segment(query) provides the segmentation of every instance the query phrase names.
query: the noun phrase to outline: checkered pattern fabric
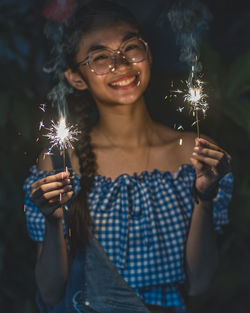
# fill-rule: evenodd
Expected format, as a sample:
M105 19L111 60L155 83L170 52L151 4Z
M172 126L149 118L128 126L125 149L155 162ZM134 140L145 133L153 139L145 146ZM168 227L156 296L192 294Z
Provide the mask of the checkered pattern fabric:
M148 304L167 306L175 306L178 312L186 312L183 308L184 304L178 285L185 283L185 276L183 268L184 250L185 242L194 204L192 193L193 184L195 177L195 168L191 165L185 164L174 174L157 170L132 175L122 174L114 180L99 175L95 177L94 187L88 198L91 215L94 222L93 232L123 277ZM30 187L32 183L41 178L53 173L41 172L34 165L31 169L31 174L25 181L24 188L26 192L25 205L25 211L27 219L27 226L30 237L36 241L43 241L45 220L43 216L29 199ZM220 181L219 193L214 201L214 229L218 232L222 232L222 225L228 224L227 207L231 197L233 182L231 172ZM76 194L80 190L79 176L73 174L72 179Z

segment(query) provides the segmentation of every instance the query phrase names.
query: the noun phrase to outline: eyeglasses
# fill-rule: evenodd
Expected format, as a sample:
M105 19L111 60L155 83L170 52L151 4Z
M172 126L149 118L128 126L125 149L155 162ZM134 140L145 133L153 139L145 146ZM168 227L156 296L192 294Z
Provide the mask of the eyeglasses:
M148 48L148 44L141 38L136 37L124 42L123 42L117 50L107 49L101 49L91 54L83 60L76 64L76 67L81 66L88 65L91 71L98 75L103 75L113 71L117 68L118 62L118 56L122 62L126 62L129 64L139 63L143 61L147 58Z

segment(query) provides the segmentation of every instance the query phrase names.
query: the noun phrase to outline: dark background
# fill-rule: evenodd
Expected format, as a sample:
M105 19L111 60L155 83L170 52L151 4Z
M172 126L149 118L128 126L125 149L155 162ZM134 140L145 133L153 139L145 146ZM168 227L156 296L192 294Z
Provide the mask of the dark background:
M43 31L45 20L41 13L45 5L56 1L35 0L1 0L0 6L0 165L0 312L23 313L37 313L34 301L36 287L34 282L35 244L28 238L23 210L23 196L22 185L28 174L29 167L35 163L38 154L42 148L41 144L36 142L39 122L44 116L38 105L44 103L46 95L51 85L51 77L42 71L42 67L50 58L49 53L50 47ZM200 47L200 58L203 65L204 78L207 82L210 108L206 119L201 121L201 131L216 140L220 146L227 150L233 157L233 172L235 179L233 198L229 208L231 224L223 240L221 261L211 286L205 294L190 299L189 313L214 313L219 312L236 313L250 313L250 249L249 245L250 233L250 103L250 7L245 1L211 0L204 2L211 11L213 18L210 23L210 30L203 36ZM194 130L191 126L193 119L187 110L180 114L176 109L176 103L164 99L170 88L170 82L188 78L189 69L179 61L179 48L175 43L175 38L168 24L161 28L157 24L158 17L163 10L174 1L146 0L134 0L132 1L117 1L130 7L144 25L148 32L154 59L152 77L147 96L149 107L154 118L166 124L181 124L187 130Z

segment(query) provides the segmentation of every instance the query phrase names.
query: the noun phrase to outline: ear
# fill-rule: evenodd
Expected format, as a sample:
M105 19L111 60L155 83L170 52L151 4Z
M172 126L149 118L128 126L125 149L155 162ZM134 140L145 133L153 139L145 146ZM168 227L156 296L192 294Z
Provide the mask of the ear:
M79 90L84 90L88 89L88 87L85 80L78 74L80 73L74 72L70 69L67 69L64 73L65 77L71 86Z

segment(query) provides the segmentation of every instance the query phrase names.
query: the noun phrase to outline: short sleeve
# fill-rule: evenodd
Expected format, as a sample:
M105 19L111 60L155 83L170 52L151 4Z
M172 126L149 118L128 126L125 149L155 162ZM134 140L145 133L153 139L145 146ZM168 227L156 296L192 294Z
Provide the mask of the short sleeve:
M227 173L224 177L220 179L218 192L216 197L213 201L213 226L214 230L220 234L224 233L223 232L223 226L230 223L228 216L228 206L232 196L233 186L233 177L232 173ZM194 194L193 189L194 183L196 176L195 168L191 165L183 165L177 173L175 174L176 184L182 186L180 182L184 184L182 188L183 190L187 190L189 191L188 195L183 194L182 201L185 205L185 212L190 218L193 210L188 208L192 207L193 208L195 204L195 200L193 196L192 199L193 204L189 207L187 198L190 193L190 195Z
M222 226L229 223L228 212L228 206L232 196L233 186L233 178L232 173L228 173L220 180L218 193L216 197L213 202L213 222L214 228L218 233L222 233Z
M31 185L36 181L50 175L54 174L53 172L49 172L38 170L36 166L34 165L30 170L30 176L26 179L24 183L23 188L25 192L24 209L26 217L26 220L28 233L31 239L38 242L42 242L44 240L45 226L45 219L44 217L38 208L29 200L31 189Z

